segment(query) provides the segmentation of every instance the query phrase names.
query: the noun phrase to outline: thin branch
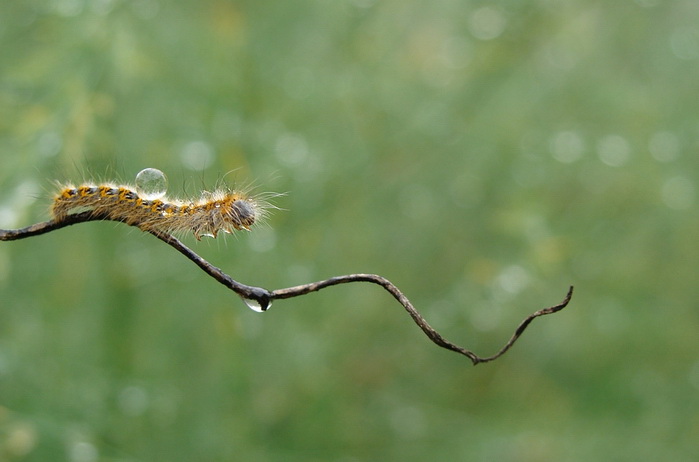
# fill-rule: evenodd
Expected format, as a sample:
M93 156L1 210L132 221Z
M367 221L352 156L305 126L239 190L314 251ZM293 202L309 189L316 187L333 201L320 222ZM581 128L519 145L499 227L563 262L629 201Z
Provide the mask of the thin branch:
M379 285L393 296L404 308L414 321L433 343L441 347L461 354L469 358L474 365L495 360L508 351L535 318L557 312L567 306L572 297L573 287L570 287L563 301L556 305L536 311L522 321L506 344L495 355L482 357L445 339L434 329L429 324L415 308L406 296L392 283L384 277L373 274L353 274L338 276L312 283L270 291L260 287L250 286L240 283L201 257L173 236L162 231L144 230L174 248L196 264L204 271L220 283L232 290L242 298L255 301L263 312L275 301L309 294L331 286L355 282L366 282ZM52 220L35 224L25 228L13 230L0 230L0 241L16 240L39 235L82 222L106 220L120 221L92 211L86 211L68 216L60 221Z

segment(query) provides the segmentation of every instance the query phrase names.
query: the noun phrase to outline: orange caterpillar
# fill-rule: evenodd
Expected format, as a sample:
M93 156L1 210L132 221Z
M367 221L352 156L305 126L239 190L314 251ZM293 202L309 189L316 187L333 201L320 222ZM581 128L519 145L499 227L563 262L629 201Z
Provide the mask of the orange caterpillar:
M145 198L128 186L108 184L86 184L78 186L67 185L55 196L51 211L53 218L58 221L73 213L88 211L138 227L143 230L155 230L169 232L190 231L199 240L204 236L216 237L219 232L229 233L242 229L249 230L251 226L265 217L268 204L237 191L219 191L205 194L198 201L181 201L164 198Z

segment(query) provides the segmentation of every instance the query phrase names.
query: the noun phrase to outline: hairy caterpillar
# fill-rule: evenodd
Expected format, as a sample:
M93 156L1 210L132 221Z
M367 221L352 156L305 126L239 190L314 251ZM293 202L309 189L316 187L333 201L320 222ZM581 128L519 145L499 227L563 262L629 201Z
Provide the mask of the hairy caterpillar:
M236 230L249 230L251 226L263 219L270 205L261 198L254 198L240 191L222 190L204 193L201 198L195 201L181 201L164 197L166 186L165 175L158 170L149 168L142 171L137 175L136 188L126 185L119 185L107 183L101 184L64 185L55 196L51 209L52 218L59 221L72 213L88 211L138 227L143 230L156 230L168 232L192 232L198 241L203 236L216 237L219 232L230 233Z

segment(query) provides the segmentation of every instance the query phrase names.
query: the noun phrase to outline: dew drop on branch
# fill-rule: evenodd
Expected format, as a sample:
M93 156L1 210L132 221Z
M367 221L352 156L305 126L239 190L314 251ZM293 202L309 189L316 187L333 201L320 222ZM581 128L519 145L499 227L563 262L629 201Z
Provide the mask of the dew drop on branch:
M265 305L261 305L259 301L252 299L241 297L242 299L248 307L254 311L259 312L263 312L268 310L271 306L271 301L266 303Z

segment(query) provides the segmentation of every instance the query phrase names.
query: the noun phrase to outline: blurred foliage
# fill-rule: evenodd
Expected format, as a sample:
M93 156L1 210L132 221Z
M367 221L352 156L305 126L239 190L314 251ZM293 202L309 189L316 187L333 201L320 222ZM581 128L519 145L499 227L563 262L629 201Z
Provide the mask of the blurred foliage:
M471 460L480 461L698 460L699 456L699 359L697 163L699 144L699 6L692 0L580 1L348 0L332 1L20 0L0 4L0 227L21 227L46 218L55 180L79 182L91 178L130 182L141 168L156 167L169 174L171 195L192 196L222 180L287 193L266 226L221 241L185 239L197 252L242 282L275 289L349 272L377 272L394 281L443 335L484 355L497 350L525 314L560 301L570 283L578 289L568 310L538 321L506 357L473 369L465 359L431 345L389 295L365 285L339 287L297 299L277 302L267 314L257 314L171 249L146 234L112 223L91 223L0 246L0 461L149 461L234 460L257 461Z

